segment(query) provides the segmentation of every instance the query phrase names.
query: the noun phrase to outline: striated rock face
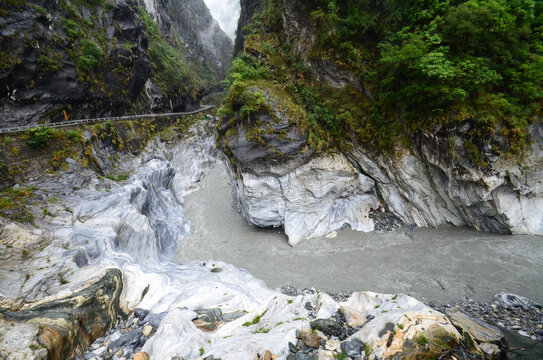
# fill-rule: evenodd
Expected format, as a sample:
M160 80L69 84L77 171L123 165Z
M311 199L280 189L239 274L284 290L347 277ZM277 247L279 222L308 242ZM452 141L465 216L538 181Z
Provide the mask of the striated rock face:
M67 161L68 168L60 174L43 174L25 185L35 186L34 211L36 225L10 223L4 218L0 222L0 358L21 359L80 359L81 351L92 342L84 357L162 359L212 357L227 360L253 359L260 353L267 359L309 358L318 354L327 359L339 358L342 350L354 358L423 358L455 350L465 354L459 340L473 339L474 348L483 353L496 353L501 345L474 334L489 331L485 324L473 325L471 319L463 319L462 335L449 318L409 296L398 294L385 295L368 292L355 292L347 299L318 292L282 294L235 266L216 261L196 261L182 265L167 258L173 246L192 230L183 213L183 196L194 189L217 155L212 132L208 125L195 127L182 139L174 137L156 138L137 156L122 154L114 164L102 163L130 174L125 180L114 181L103 177L71 160ZM298 191L299 208L308 213L323 203L338 217L322 220L329 226L337 221L367 222L363 208L343 204L350 198L359 198L358 203L372 207L373 181L359 174L342 154L330 154L311 160L293 170L277 173L284 190ZM503 302L528 303L526 299L502 295ZM56 216L38 216L45 206ZM277 202L295 198L285 194ZM113 325L118 327L99 340ZM117 321L132 312L126 321ZM289 174L299 171L290 179Z
M104 2L34 1L20 1L0 4L1 63L0 68L0 103L1 127L40 122L64 121L63 109L71 119L78 118L150 112L181 111L196 107L203 94L218 89L231 61L232 42L214 20L202 0L157 2L153 1L138 2L133 0Z
M543 177L542 123L529 127L534 140L522 167L513 161L500 158L496 160L483 170L470 164L466 157L462 137L462 129L454 127L423 136L412 149L401 149L394 155L381 154L377 156L358 146L348 155L361 172L371 177L376 182L376 189L387 208L405 224L410 225L437 227L445 225L467 226L480 230L510 234L543 234L543 191L541 185ZM448 146L453 146L452 154L450 149L443 149ZM457 145L451 144L451 138Z
M478 136L476 120L455 121L409 135L409 145L396 145L392 151L379 150L356 137L357 128L338 141L331 130L322 136L333 147L337 141L342 153L324 154L311 136L311 122L333 122L319 106L327 101L326 95L306 95L311 99L302 101L305 91L300 83L295 83L290 91L277 91L275 81L291 81L286 77L281 77L289 61L265 50L265 41L273 41L277 36L286 38L289 51L307 71L288 75L304 79L310 77L310 86L325 86L331 97L342 96L346 102L353 101L345 92L360 94L370 104L374 97L363 76L357 75L318 49L312 12L316 5L304 0L274 2L266 11L281 15L281 19L266 27L258 16L252 24L250 16L264 6L260 1L243 2L240 26L249 24L258 29L243 42L243 38L237 37L236 51L246 50L245 57L270 71L264 77L247 86L251 92L264 94L266 106L248 114L242 110L254 104L240 96L226 105L235 113L227 112L219 126L219 142L232 163L231 171L242 213L250 223L259 226L283 226L291 244L296 244L302 239L325 235L345 224L354 229L367 231L399 225L428 227L465 226L479 230L507 234L543 234L543 122L538 116L528 128L525 156L509 158L501 152L510 141L496 129L495 136ZM231 93L236 94L237 88L233 85ZM307 115L310 120L301 121ZM283 71L279 69L283 60Z
M75 357L76 352L87 348L93 340L113 327L124 315L119 306L120 296L123 288L122 275L121 271L117 269L110 269L94 284L67 297L56 300L47 301L37 305L17 311L0 308L0 326L5 334L9 331L9 336L2 336L0 343L0 350L16 349L18 339L22 340L25 345L29 330L36 333L38 344L37 348L43 347L42 357L34 355L38 358L62 359ZM26 345L33 351L32 340ZM20 334L17 340L15 335ZM30 355L30 351L26 356Z
M347 224L355 230L370 231L374 229L374 222L369 216L369 212L379 206L374 191L374 181L358 172L341 154L331 154L313 159L307 163L290 171L285 172L283 166L271 166L264 172L255 173L239 171L239 177L232 180L235 184L242 213L252 224L263 227L276 226L283 226L291 245L296 245L301 239L324 235Z
M172 32L175 36L179 35L180 45L184 55L193 66L193 69L201 79L208 82L206 91L210 92L222 89L221 81L225 78L232 60L232 40L223 32L218 23L212 16L204 1L200 0L179 1L175 0L162 1L154 0L149 0L144 2L148 11L157 17L164 33Z
M292 246L302 239L325 235L347 224L354 230L374 231L374 220L382 220L385 216L385 223L427 227L453 226L466 226L479 230L508 234L543 234L543 156L541 134L543 127L539 124L530 127L534 140L522 167L512 161L500 159L483 170L474 166L464 157L452 159L450 153L441 151L448 138L438 134L424 136L412 149L400 148L393 154L376 154L357 144L347 154L317 155L308 160L305 154L282 163L272 155L266 157L248 146L240 147L248 141L243 136L232 140L231 153L238 166L231 171L242 213L249 222L258 226L283 226ZM463 145L454 151L465 155ZM259 157L261 162L255 162L255 157Z

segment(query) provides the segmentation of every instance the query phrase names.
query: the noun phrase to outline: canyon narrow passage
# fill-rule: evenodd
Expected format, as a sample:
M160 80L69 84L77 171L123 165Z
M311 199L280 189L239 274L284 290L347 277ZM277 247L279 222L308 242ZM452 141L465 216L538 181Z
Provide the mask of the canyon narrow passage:
M330 292L369 290L387 293L401 292L432 301L443 302L468 297L478 301L488 301L498 292L512 292L543 303L543 256L542 239L537 236L507 236L478 232L462 228L440 229L418 229L414 231L403 229L385 233L365 233L342 229L335 238L317 238L304 241L294 247L289 246L285 235L281 231L263 230L249 225L235 209L229 179L224 164L219 160L198 184L199 189L185 197L185 213L194 226L194 233L181 240L177 249L177 260L183 263L199 259L210 259L227 262L246 269L273 288L289 283L296 287L311 287Z

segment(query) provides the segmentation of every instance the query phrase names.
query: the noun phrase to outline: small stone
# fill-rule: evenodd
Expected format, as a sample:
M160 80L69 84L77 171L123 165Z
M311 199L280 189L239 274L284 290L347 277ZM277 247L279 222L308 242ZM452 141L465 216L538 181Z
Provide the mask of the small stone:
M107 346L110 351L116 352L123 347L130 345L133 345L139 343L140 338L142 334L142 330L138 328L129 331L124 334L117 340L112 342Z
M143 336L147 337L151 334L153 329L150 325L146 325L145 327L144 325L142 332Z
M480 349L486 356L490 359L493 359L498 358L501 352L498 346L494 344L488 343L482 343L478 345Z
M147 353L145 352L139 352L134 355L133 360L149 360L149 357Z
M288 343L289 351L292 353L296 353L298 350L296 346L291 342Z
M347 322L349 326L354 327L358 327L363 325L366 321L365 317L363 314L356 310L351 308L342 306L343 307L340 307L341 312L343 313Z
M303 352L298 352L295 357L294 360L314 360L311 356Z
M326 350L335 351L339 351L341 347L341 343L340 341L335 339L327 340L325 346Z
M342 343L341 342L341 347L342 351L346 353L349 357L354 357L361 354L361 352L363 345L361 347L357 342L351 341L347 341Z
M305 330L302 330L299 337L305 345L311 348L319 348L321 339L319 336L308 329L303 329Z
M318 352L318 360L333 360L334 358L334 354L332 351L321 349L319 349Z
M341 334L345 332L345 329L339 324L336 321L327 319L317 319L319 320L312 321L310 324L312 329L316 329L320 330L325 334L329 336L336 336L340 337Z
M158 314L150 313L146 316L144 321L148 322L154 329L157 329L159 326L163 318L166 316L167 312L163 312Z
M144 309L138 308L136 309L135 309L133 314L135 318L136 318L140 320L146 319L145 318L149 313L149 311Z
M267 350L266 351L262 357L261 356L261 360L272 360L272 355L271 351Z

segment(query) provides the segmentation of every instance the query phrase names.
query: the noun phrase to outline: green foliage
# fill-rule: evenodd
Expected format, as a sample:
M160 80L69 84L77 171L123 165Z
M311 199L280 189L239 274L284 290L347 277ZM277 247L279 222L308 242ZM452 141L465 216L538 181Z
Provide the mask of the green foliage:
M38 5L34 4L30 4L33 9L42 14L48 14L48 13L47 9L44 8Z
M40 54L37 58L36 62L41 65L43 70L50 71L58 71L60 67L57 61L54 59L47 57L46 55Z
M422 335L418 336L416 340L419 345L419 346L424 347L427 343L428 345L429 340L425 335L421 334Z
M347 359L347 354L342 350L341 352L334 355L334 359L343 360Z
M363 347L364 352L366 356L366 358L368 358L369 360L372 350L371 348L366 342Z
M0 51L0 72L6 72L13 69L22 62L20 55L20 51L12 51L6 52Z
M269 79L269 69L265 66L263 66L253 59L252 57L245 53L241 53L240 56L233 60L229 73L225 82L226 86L231 86L237 81L243 81L263 79Z
M141 5L138 9L138 13L145 25L149 38L149 43L148 50L154 72L154 78L164 94L179 89L189 93L195 97L196 94L190 92L200 87L201 80L193 73L187 64L180 49L173 46L168 40L164 38L158 25Z
M345 145L343 139L355 137L358 141L383 149L390 149L400 141L406 144L419 132L430 131L435 125L470 119L476 127L473 136L480 138L506 137L505 148L498 152L522 155L528 139L526 127L541 111L543 96L543 3L529 0L393 0L376 2L372 0L317 0L308 5L317 37L308 59L320 59L353 73L363 88L348 85L340 89L314 81L311 73L292 52L291 45L284 41L282 21L282 2L274 0L268 0L246 30L245 51L234 62L226 83L230 88L220 115L228 117L238 112L261 110L258 96L249 96L254 84L266 80L268 87L281 86L292 100L307 111L307 123L303 126L309 130L309 144L317 151ZM472 162L482 168L487 165L479 150L480 142L465 143Z
M25 143L30 146L34 148L45 148L48 142L55 134L55 130L44 126L42 126L37 128L33 129L27 131L26 135L26 139Z
M87 39L82 39L80 45L80 54L76 62L79 71L82 71L87 73L92 70L99 67L100 63L103 53L96 43L91 40Z
M64 18L63 20L62 18L62 27L63 31L67 34L70 40L72 41L76 39L80 36L80 28L77 22L74 21L69 19Z
M67 138L74 143L76 143L80 142L83 138L81 131L77 130L71 130L66 133Z

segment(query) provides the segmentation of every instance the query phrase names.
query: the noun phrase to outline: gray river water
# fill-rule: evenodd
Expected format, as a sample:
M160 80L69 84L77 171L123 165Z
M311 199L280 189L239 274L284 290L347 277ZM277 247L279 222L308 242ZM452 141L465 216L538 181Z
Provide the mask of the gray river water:
M200 182L198 189L185 197L184 212L193 225L194 233L183 239L178 245L176 259L183 263L199 259L220 260L244 268L273 288L288 284L298 287L311 287L330 292L370 290L385 293L403 293L429 300L443 302L460 299L466 296L478 301L489 301L497 292L509 292L524 296L543 304L543 238L536 236L504 236L478 232L462 228L446 229L418 229L414 231L402 229L386 233L365 233L348 230L340 230L336 236L306 240L294 247L289 246L285 235L279 231L262 230L249 225L235 209L229 179L224 165L219 161Z

